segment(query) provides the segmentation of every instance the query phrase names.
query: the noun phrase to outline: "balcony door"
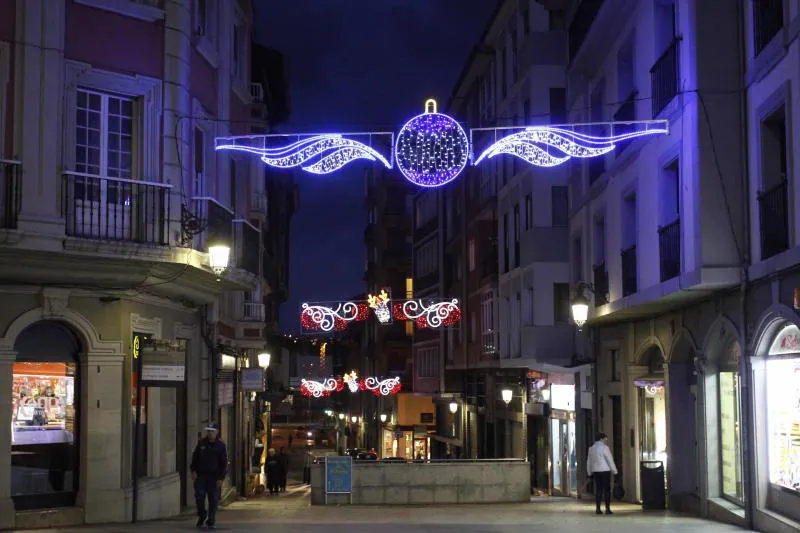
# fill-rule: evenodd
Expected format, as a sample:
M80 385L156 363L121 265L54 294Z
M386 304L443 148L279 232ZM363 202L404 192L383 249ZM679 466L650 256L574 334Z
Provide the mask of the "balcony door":
M106 239L130 239L133 226L132 198L136 192L135 185L131 180L134 169L134 101L127 98L80 88L77 93L75 156L75 174L69 176L67 208L71 210L69 223L73 226L73 234L77 236Z

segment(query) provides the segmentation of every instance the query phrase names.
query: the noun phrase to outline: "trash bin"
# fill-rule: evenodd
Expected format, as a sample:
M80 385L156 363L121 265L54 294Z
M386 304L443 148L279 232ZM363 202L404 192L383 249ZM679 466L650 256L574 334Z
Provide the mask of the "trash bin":
M640 470L641 496L643 510L664 510L666 506L665 481L665 471L663 461L640 461Z

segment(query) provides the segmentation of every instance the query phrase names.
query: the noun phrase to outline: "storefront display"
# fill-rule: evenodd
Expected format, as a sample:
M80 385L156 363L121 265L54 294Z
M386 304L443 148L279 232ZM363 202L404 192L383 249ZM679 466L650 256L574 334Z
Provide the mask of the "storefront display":
M725 353L725 357L720 361L719 376L720 447L721 463L721 487L723 496L736 503L743 504L744 500L744 491L742 467L740 390L740 378L738 370L740 355L739 343L734 342Z
M767 376L770 482L784 489L800 492L800 347L795 358L782 357L768 360Z
M75 402L74 365L67 363L26 363L22 362L13 364L12 397L12 446L43 444L72 443L75 436Z

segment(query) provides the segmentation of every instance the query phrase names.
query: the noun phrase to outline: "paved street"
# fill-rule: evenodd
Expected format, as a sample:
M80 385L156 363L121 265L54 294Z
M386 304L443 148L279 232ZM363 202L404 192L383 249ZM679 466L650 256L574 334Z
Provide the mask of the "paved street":
M278 533L302 531L306 533L329 533L346 526L348 533L373 533L377 526L382 533L407 533L412 525L415 532L450 533L482 533L563 532L588 533L613 531L617 533L686 533L697 532L710 533L743 532L741 528L668 513L644 513L638 506L618 505L613 516L595 516L593 504L574 500L542 498L530 504L417 507L309 507L307 488L295 485L286 495L236 502L219 513L217 531L241 532L266 531ZM76 533L100 531L107 533L150 533L196 531L193 518L184 518L130 525L115 525L86 528L73 528L41 531L41 533Z

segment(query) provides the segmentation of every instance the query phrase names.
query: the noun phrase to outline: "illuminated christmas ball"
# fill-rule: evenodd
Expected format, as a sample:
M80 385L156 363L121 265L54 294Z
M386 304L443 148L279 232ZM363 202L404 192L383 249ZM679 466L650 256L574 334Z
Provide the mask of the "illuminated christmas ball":
M396 140L394 157L400 171L410 182L423 187L437 187L442 186L456 178L465 168L469 158L470 146L468 136L458 122L447 115L438 113L435 100L428 100L425 105L425 113L412 118L401 128Z

